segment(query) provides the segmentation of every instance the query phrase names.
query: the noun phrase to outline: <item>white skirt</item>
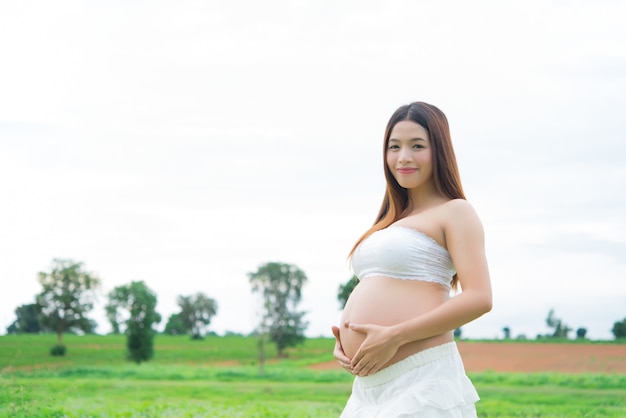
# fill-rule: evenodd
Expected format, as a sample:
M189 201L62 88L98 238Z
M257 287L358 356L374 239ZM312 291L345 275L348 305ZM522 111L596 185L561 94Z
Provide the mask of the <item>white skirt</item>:
M367 417L393 418L406 417L461 418L477 416L475 404L480 398L465 372L463 364L455 342L449 342L414 354L370 376L362 377L355 377L351 395L340 418Z

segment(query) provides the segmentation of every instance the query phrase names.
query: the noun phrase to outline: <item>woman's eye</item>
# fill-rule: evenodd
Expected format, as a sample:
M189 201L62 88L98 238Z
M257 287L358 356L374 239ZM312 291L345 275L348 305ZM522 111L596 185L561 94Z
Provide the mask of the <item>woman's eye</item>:
M391 145L387 148L390 149L397 149L400 147L397 145Z
M412 147L415 149L423 149L424 147L424 146L420 144L416 144Z

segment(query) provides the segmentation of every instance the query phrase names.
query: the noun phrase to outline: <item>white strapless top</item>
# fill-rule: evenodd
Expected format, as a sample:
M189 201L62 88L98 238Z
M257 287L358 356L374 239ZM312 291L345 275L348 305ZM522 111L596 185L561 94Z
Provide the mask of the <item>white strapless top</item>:
M360 281L368 277L379 276L408 280L415 280L438 283L450 289L452 280L456 272L448 251L429 236L413 228L396 225L391 226L375 232L359 244L351 259L352 269Z

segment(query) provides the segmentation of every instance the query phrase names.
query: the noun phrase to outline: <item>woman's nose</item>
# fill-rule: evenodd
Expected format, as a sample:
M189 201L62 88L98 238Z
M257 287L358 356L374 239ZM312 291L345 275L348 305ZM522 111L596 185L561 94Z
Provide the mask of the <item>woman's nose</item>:
M399 152L399 161L402 162L411 161L412 159L412 154L410 150L411 149L402 148Z

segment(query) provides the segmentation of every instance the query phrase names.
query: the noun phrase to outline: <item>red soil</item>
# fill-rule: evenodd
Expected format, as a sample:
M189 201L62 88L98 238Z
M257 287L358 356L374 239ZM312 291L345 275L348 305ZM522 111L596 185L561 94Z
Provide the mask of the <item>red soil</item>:
M574 373L626 373L626 345L611 344L523 343L509 342L505 343L457 342L467 372L493 371L498 372L551 372ZM311 366L315 369L341 369L335 361Z

